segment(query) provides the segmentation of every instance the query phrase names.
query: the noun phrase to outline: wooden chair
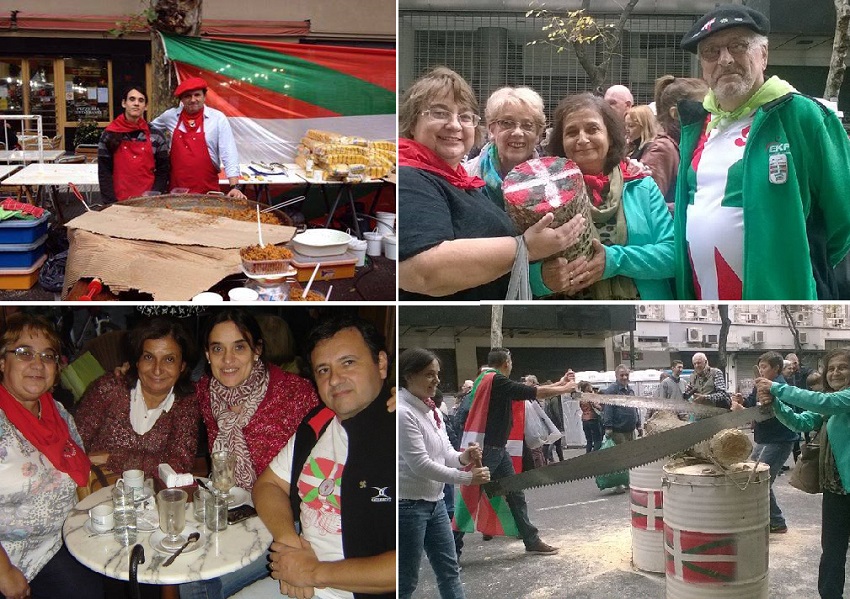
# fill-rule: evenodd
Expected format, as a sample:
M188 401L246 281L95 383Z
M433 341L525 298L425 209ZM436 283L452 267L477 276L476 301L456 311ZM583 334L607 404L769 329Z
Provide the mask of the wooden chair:
M120 474L112 472L104 466L99 466L92 464L87 485L83 487L78 487L77 490L78 501L90 495L95 491L115 483L120 478Z

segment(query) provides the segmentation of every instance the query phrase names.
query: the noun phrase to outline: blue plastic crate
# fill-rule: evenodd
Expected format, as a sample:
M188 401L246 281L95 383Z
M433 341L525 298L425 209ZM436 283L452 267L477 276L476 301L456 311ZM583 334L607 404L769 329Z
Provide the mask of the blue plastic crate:
M34 242L46 234L48 229L48 220L50 213L46 211L40 218L33 220L9 219L0 221L0 244L29 244Z
M0 244L0 268L31 268L45 253L44 243L47 238L46 234L34 242L29 244Z

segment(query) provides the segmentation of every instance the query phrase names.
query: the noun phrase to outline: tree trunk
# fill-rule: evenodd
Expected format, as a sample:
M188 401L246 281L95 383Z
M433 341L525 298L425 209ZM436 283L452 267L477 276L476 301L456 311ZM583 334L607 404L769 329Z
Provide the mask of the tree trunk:
M152 73L152 95L149 107L149 117L153 118L176 104L172 94L177 82L171 64L166 62L164 50L159 32L190 36L199 36L202 22L202 6L203 0L151 0L151 6L157 15L151 29Z
M728 335L731 325L731 320L728 311L729 307L728 304L719 304L718 310L721 320L721 326L718 337L718 364L715 366L725 373L727 366L727 343Z
M493 305L491 308L491 334L490 336L491 340L490 345L491 349L503 347L502 323L503 311L503 305Z
M846 66L845 61L850 45L850 0L834 0L836 12L836 22L831 59L824 95L825 99L836 101L842 84Z
M795 348L795 352L798 356L802 360L802 345L800 341L800 332L791 313L790 306L786 305L781 306L782 313L792 334Z

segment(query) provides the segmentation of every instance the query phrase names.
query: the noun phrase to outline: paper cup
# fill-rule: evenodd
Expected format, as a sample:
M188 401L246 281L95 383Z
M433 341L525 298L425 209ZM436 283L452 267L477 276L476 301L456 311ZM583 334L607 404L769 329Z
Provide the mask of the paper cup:
M370 256L380 256L382 253L382 241L383 235L379 232L365 232L363 235L367 242L366 254Z
M259 293L253 289L242 287L239 287L228 290L228 296L230 301L239 302L254 302L259 300Z

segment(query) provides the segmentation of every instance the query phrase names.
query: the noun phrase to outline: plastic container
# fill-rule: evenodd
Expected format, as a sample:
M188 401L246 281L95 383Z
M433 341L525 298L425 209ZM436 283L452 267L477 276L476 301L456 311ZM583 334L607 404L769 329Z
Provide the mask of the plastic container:
M204 304L219 303L225 301L220 294L213 292L202 292L192 297L191 301L194 303L200 303Z
M246 273L253 275L272 275L284 273L290 270L291 259L265 260L249 260L242 258L242 264Z
M48 238L46 234L34 242L26 244L4 244L0 245L0 268L7 268L26 269L30 268L41 258L45 255L44 241Z
M383 245L384 253L387 258L391 260L397 260L397 239L395 235L385 235L383 239Z
M709 464L682 465L682 461L674 461L664 466L664 527L666 562L666 598L674 599L768 599L769 529L769 497L770 475L767 464L744 463L733 465L727 473Z
M395 213L380 211L376 213L377 225L376 231L381 233L384 235L393 235L395 232L395 220L396 216Z
M296 280L300 282L307 282L312 275L317 263L322 264L316 274L315 280L323 281L344 278L354 277L357 258L351 251L341 255L324 258L319 258L301 255L296 252L293 257L291 265L296 269Z
M355 267L360 267L364 266L367 247L367 240L353 239L349 244L349 253L355 255L357 260Z
M45 212L40 218L33 220L9 219L0 222L0 244L28 244L32 243L46 235L48 228L48 219L51 213Z
M362 233L367 242L366 254L373 257L382 255L382 242L383 236L380 232L375 231L369 232Z
M7 290L24 290L32 288L38 280L39 272L47 258L46 254L41 256L32 267L25 269L17 269L13 268L7 269L0 269L0 289Z

